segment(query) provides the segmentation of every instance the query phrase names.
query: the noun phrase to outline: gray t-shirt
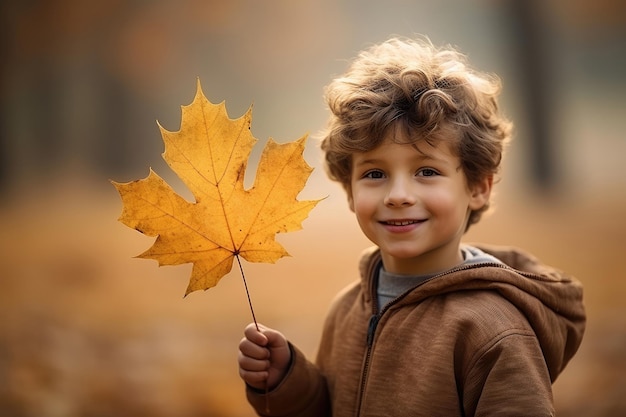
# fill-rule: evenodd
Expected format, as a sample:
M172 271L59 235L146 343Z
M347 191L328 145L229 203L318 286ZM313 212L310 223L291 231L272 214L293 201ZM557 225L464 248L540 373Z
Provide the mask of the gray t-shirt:
M438 274L416 275L402 275L390 273L386 271L381 266L379 274L377 293L379 311L388 303L402 294ZM464 260L461 265L467 265L481 263L502 263L499 259L472 246L466 245L462 245L461 250Z

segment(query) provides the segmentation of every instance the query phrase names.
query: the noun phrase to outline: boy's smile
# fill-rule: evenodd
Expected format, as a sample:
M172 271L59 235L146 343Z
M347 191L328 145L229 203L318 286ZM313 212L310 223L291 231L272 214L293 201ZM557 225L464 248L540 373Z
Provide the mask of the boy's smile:
M424 141L416 145L396 143L388 136L381 145L371 151L353 154L352 174L349 203L365 235L374 243L380 247L384 266L389 272L412 275L441 272L462 262L459 246L461 238L465 231L470 211L481 208L488 200L491 188L491 177L470 188L461 167L459 158L452 153L447 140L438 140L433 147Z

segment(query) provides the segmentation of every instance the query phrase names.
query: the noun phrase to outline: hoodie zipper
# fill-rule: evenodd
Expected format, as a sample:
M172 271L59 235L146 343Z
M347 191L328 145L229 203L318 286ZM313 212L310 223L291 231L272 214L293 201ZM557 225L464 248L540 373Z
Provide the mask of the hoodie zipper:
M358 400L356 409L357 411L357 416L361 416L361 407L364 393L367 382L370 361L373 348L373 343L374 337L380 316L375 312L370 316L368 327L366 344L367 348L361 374L361 380L360 387L358 395Z
M373 308L369 321L368 326L366 342L366 352L362 369L360 388L358 394L357 409L357 417L361 415L361 410L363 398L367 382L371 357L373 351L375 334L380 320L384 314L391 307L417 288L437 278L461 271L481 267L498 267L504 269L514 269L507 265L495 262L484 262L456 267L425 280L411 289L406 291L385 305L385 307L378 313L378 306L376 290L376 285L372 285L371 292ZM535 274L522 273L522 275L533 275Z

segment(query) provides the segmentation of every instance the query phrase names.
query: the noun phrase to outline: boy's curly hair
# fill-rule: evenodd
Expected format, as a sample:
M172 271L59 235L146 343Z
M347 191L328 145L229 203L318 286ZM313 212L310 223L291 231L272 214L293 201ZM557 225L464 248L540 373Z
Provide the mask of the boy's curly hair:
M490 175L495 175L499 170L504 144L511 138L512 124L500 113L496 99L501 89L500 79L495 75L477 72L469 68L466 57L451 47L437 48L427 38L413 39L392 38L361 53L343 76L335 79L326 87L325 98L331 111L331 116L321 144L329 177L338 182L350 193L352 153L369 151L379 146L390 129L401 129L403 134L395 136L414 144L423 139L431 144L442 137L451 140L451 148L460 159L462 168L470 186ZM477 222L490 205L471 212L467 227Z

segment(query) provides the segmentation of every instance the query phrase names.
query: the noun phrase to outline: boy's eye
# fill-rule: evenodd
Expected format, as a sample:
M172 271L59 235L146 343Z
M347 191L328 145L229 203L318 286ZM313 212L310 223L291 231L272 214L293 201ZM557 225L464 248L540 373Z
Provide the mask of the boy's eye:
M418 176L429 177L438 175L438 172L433 169L428 168L424 168L424 169L419 170L417 174Z
M366 178L375 179L379 179L384 178L384 173L381 171L376 170L373 170L366 172L363 177Z

